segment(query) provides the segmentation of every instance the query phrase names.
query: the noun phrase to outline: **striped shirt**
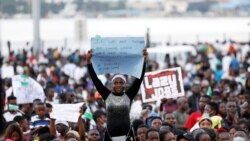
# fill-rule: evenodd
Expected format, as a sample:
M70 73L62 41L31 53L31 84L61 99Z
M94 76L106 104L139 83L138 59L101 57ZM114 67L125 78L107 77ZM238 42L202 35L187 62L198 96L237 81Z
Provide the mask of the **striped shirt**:
M31 118L30 129L32 129L40 127L49 126L50 122L50 119L46 117L43 119L39 118L38 115L36 115Z

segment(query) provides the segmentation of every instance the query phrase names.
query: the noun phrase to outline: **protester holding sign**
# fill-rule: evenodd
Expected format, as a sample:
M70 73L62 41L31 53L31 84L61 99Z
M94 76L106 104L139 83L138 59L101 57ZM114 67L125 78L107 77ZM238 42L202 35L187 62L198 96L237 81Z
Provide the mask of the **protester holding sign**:
M107 114L107 128L105 136L105 141L111 140L120 140L120 141L124 140L131 141L129 140L134 140L133 137L133 132L131 128L130 123L129 113L131 104L133 99L137 93L140 87L140 85L144 77L146 63L145 62L143 68L142 73L140 79L136 79L130 88L126 91L125 90L126 83L126 79L123 75L117 74L112 78L112 90L107 89L98 78L95 72L91 63L92 53L92 51L89 51L87 55L88 69L91 78L96 87L97 91L100 93L106 104ZM143 52L144 58L144 63L146 59L148 54L146 50L144 48Z

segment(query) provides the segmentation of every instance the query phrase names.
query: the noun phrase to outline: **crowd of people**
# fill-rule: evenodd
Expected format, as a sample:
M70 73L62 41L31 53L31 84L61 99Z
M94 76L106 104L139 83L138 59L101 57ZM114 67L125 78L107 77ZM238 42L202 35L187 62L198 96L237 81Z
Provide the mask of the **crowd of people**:
M248 43L238 43L232 42L198 43L194 45L198 53L194 56L188 53L185 61L185 65L179 65L180 63L177 56L166 55L165 60L164 68L181 67L185 92L185 96L177 98L163 98L159 101L147 103L143 103L141 93L136 90L138 86L132 90L128 89L136 84L132 82L141 82L130 76L118 76L110 74L95 77L94 70L89 64L89 53L76 50L71 53L64 54L65 50L54 48L50 48L43 52L37 56L33 55L33 50L24 50L14 53L9 45L9 56L3 58L1 70L13 70L13 74L17 75L19 74L26 75L34 79L43 87L46 98L44 101L37 99L31 103L17 104L17 97L13 94L11 77L6 73L2 75L1 82L0 139L7 141L27 141L31 140L42 141L58 140L75 141L97 141L108 140L107 136L113 137L113 134L120 133L124 129L129 132L127 136L126 140L146 141L250 141L250 47ZM51 118L50 114L53 109L53 104L70 104L84 102L84 105L79 110L78 122L74 123ZM122 103L120 99L115 98L112 94L120 93L121 89L117 88L115 92L111 92L113 85L120 85L126 83L126 91L128 96L123 98L124 104L132 105L130 109L124 108L117 110L107 106L118 103ZM148 55L144 68L145 72L149 72L161 69L157 60L154 60ZM69 73L64 67L70 65L74 67L74 71ZM122 116L126 111L130 112L129 117ZM118 122L128 118L125 124ZM117 81L119 77L123 81Z

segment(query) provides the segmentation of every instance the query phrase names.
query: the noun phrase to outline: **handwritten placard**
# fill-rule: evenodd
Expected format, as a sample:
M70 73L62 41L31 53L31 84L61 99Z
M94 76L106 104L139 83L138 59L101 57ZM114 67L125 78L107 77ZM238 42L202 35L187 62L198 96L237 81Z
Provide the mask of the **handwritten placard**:
M52 113L50 115L51 118L58 120L73 122L77 122L80 115L80 107L84 104L82 103L77 103L75 104L53 104L52 107L53 107L52 109Z
M114 73L118 73L130 75L135 77L140 78L142 72L143 60L144 38L142 37L118 37L110 38L112 37L108 38L92 38L91 41L91 47L93 52L92 63L95 70L97 74Z
M184 89L182 75L180 66L176 68L174 68L163 70L152 72L148 72L145 74L143 82L141 86L141 90L142 94L143 102L151 102L159 100L163 98L175 98L186 95L185 94Z
M38 99L44 101L45 97L44 91L41 85L33 79L27 76L23 75L17 75L12 77L12 81L13 93L14 95L17 99L17 104L32 103L33 103L33 100Z

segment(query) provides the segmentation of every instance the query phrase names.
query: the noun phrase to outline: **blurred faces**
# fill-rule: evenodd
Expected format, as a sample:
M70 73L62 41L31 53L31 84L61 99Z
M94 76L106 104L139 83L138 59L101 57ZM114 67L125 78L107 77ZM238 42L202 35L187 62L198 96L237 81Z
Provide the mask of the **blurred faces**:
M206 105L204 111L205 113L209 114L210 117L215 115L215 113L210 106L211 105Z
M236 132L236 129L235 128L231 128L229 131L230 136L230 140L233 140L235 132Z
M124 91L125 87L125 82L122 80L124 79L122 79L118 77L119 78L116 78L113 82L113 89L114 93L122 93Z
M20 140L20 136L18 132L16 131L14 131L11 135L11 139L14 141L19 141Z
M36 114L40 117L38 118L44 119L45 117L45 106L43 105L37 105L36 108Z
M219 133L218 136L217 141L229 141L230 140L230 136L228 132L221 132L223 133Z
M195 94L199 95L201 91L201 86L197 84L196 84L192 86L192 90L193 94Z
M159 141L159 133L155 131L152 131L148 133L148 137L146 141Z
M155 129L160 130L161 124L162 126L162 121L159 119L154 119L152 122L152 128Z
M164 135L164 141L175 141L175 137L173 133L171 132L170 132Z
M220 116L224 116L226 113L226 104L223 102L219 104L219 113L222 115Z
M211 141L211 139L209 135L207 134L202 134L199 139L199 141Z
M28 119L24 119L20 124L20 127L24 133L25 132L29 129L29 124L27 120Z
M176 122L176 120L173 114L171 113L169 113L165 115L164 120L165 122L173 126L175 126Z
M98 131L99 130L97 130L93 129L95 130L90 130L88 133L88 141L99 141L100 139L100 135Z
M54 96L54 89L51 89L51 88L47 90L47 98L50 100L52 100Z
M148 129L145 127L140 127L142 128L138 128L137 131L137 137L138 141L146 141L146 133Z
M236 102L230 101L228 103L227 101L226 110L228 114L235 114L236 112Z
M205 106L209 101L209 99L205 97L201 97L199 101L199 106L201 111L203 111L205 107Z
M210 120L206 119L204 119L200 121L199 124L200 128L204 128L211 129L212 128L212 124Z
M60 123L56 125L56 129L58 133L62 134L66 134L68 130L68 127L65 125Z

